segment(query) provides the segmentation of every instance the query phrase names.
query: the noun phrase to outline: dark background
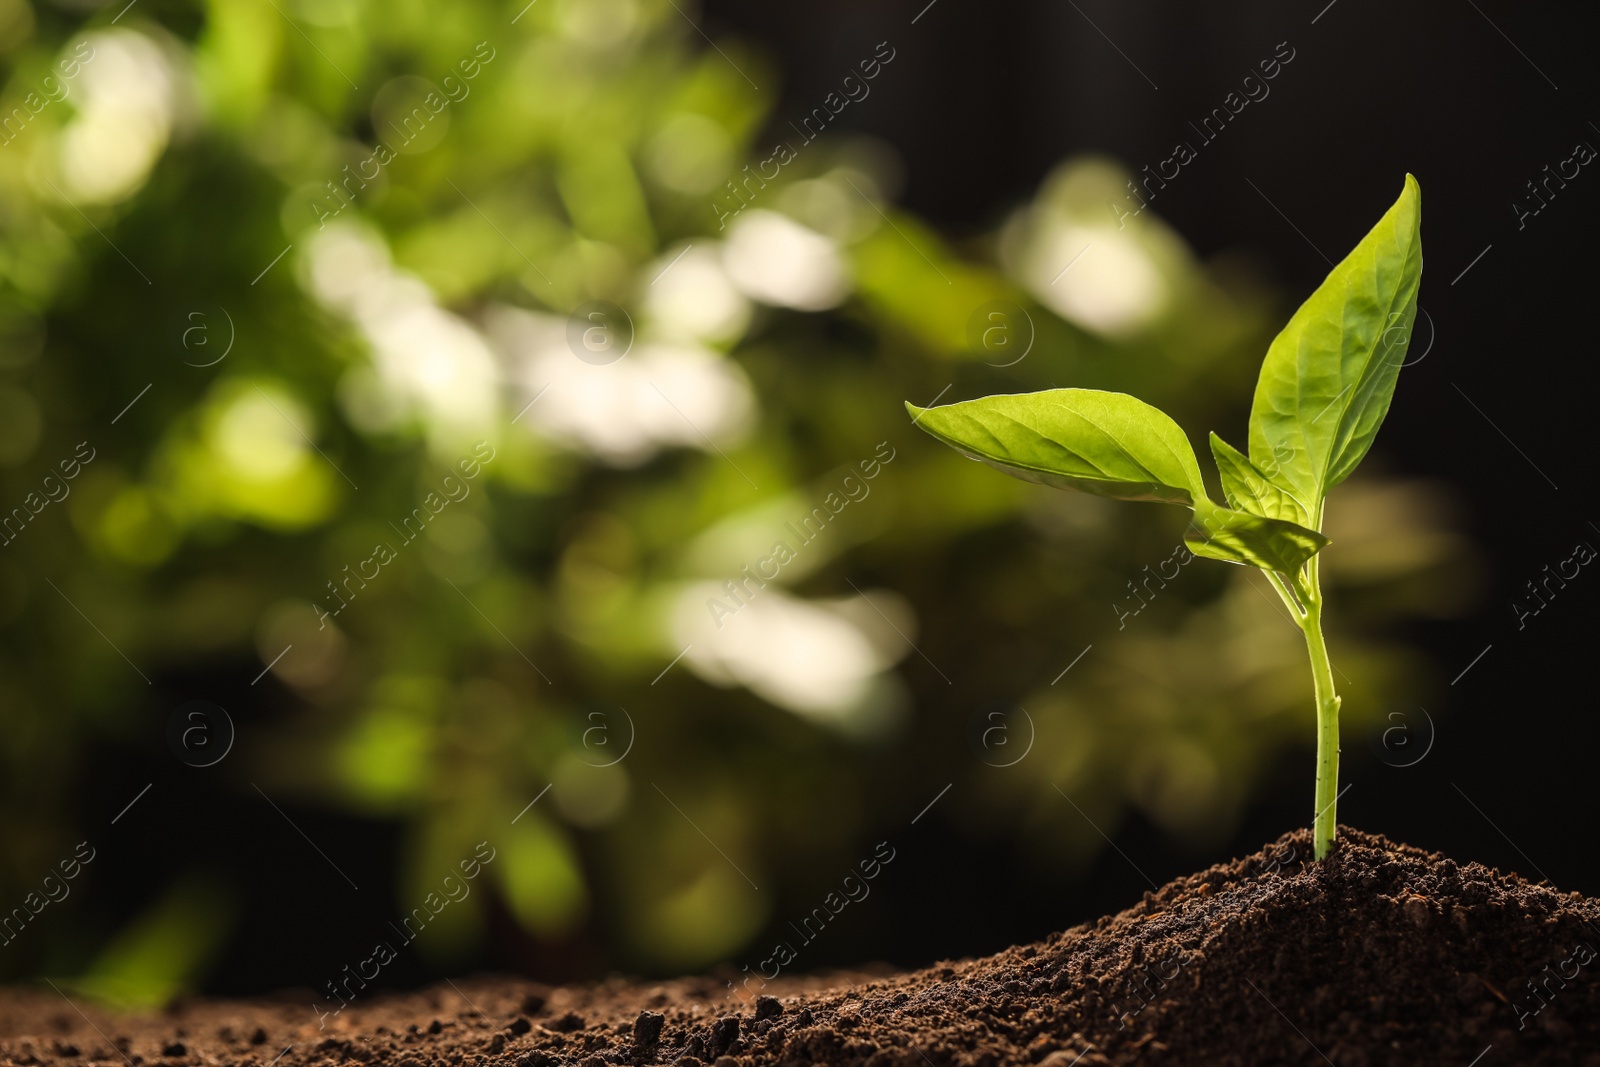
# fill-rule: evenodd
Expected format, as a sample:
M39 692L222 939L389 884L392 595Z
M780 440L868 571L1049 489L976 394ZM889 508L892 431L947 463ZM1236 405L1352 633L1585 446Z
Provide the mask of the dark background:
M1412 171L1425 189L1427 264L1421 302L1438 334L1424 359L1405 373L1373 462L1452 484L1465 507L1463 522L1488 553L1489 581L1475 614L1411 634L1451 679L1492 646L1429 712L1438 732L1418 765L1397 769L1376 759L1366 737L1346 736L1341 821L1423 847L1600 895L1600 859L1575 827L1593 804L1594 702L1583 684L1594 641L1585 621L1600 581L1583 574L1521 632L1509 605L1525 581L1570 555L1575 542L1600 543L1589 501L1594 378L1590 332L1600 180L1586 169L1520 231L1511 205L1544 167L1568 158L1576 141L1600 142L1591 118L1595 16L1573 9L1483 3L1387 5L1368 0L1284 4L1022 3L764 4L711 0L699 21L714 39L738 38L769 54L786 76L775 118L801 114L881 39L898 49L893 76L877 82L873 107L848 110L840 123L893 145L905 164L899 202L957 237L989 230L1065 156L1099 150L1139 167L1166 158L1197 120L1284 40L1297 52L1262 102L1252 105L1165 190L1153 205L1205 258L1244 249L1293 293L1308 292L1328 269L1318 247L1336 256L1353 243ZM902 966L997 949L1129 905L1147 886L1248 851L1307 820L1310 744L1275 769L1233 840L1203 852L1185 850L1134 816L1070 893L1035 880L1010 839L978 840L949 826L938 806L903 837L871 911L857 909L805 954L807 969L882 959ZM302 864L301 847L253 797L158 788L184 771L167 761L102 780L104 807L154 777L156 816L128 828L104 870L162 872L176 847L168 830L189 805L234 832L213 841L216 864L267 883ZM254 992L303 979L295 954L330 929L346 933L355 915L309 916L260 900L214 970L213 992ZM341 858L355 881L383 879L398 845L389 826L295 810L299 825ZM509 969L528 963L527 944L506 920L477 965ZM238 683L256 669L244 662L212 683L218 702L247 709L261 698ZM429 977L413 953L385 972L384 981L406 986ZM559 978L561 962L543 956L540 972ZM810 901L782 902L779 917L803 911Z

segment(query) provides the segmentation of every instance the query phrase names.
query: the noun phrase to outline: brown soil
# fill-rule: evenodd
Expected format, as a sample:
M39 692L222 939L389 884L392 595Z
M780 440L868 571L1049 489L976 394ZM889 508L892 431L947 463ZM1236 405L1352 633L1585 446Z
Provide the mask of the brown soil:
M194 1002L149 1018L106 1015L48 989L13 992L0 1000L0 1063L57 1067L332 1067L352 1061L406 1067L604 1067L609 1064L957 1067L1041 1063L1049 1067L1142 1063L1404 1065L1600 1064L1600 903L1346 829L1329 863L1307 864L1308 834L1292 833L1258 854L1175 881L1123 913L991 956L898 975L851 974L781 980L743 996L715 978L552 989L506 978L464 980L411 994L356 1002L321 1029L309 995L247 1002Z

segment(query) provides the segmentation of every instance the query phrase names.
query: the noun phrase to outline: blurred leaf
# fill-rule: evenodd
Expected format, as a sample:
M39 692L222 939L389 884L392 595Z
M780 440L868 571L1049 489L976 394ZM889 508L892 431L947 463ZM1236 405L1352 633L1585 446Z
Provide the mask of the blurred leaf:
M402 809L409 806L425 785L434 736L432 725L414 710L392 705L381 705L365 714L356 728L346 736L337 756L340 775L352 795L365 806L378 811Z
M529 810L506 832L496 836L493 843L498 855L487 867L502 889L509 907L526 929L543 936L556 936L569 932L582 917L586 909L585 885L575 855L570 846L537 811Z
M493 854L479 847L486 811L476 811L468 804L449 802L423 813L407 844L404 876L396 887L394 905L397 923L423 956L459 968L481 937L485 903L494 879L485 873L494 867L481 865L481 856ZM465 877L476 870L476 877Z
M283 34L292 27L270 4L221 0L207 0L205 27L195 51L197 73L208 103L218 121L241 128L258 115L266 101L281 52Z
M974 778L971 833L1006 834L1074 871L1103 841L1062 809L1048 771L1111 822L1135 808L1187 834L1194 812L1236 813L1303 711L1297 651L1247 571L1172 579L1178 525L1084 494L1042 494L934 445L890 416L898 399L1046 389L1061 380L1137 393L1187 425L1218 425L1270 339L1275 294L1246 275L1212 272L1149 210L1120 232L1104 210L1130 177L1109 160L1067 160L1003 226L958 240L892 205L896 161L881 144L831 135L761 182L749 219L803 224L848 291L823 312L780 306L790 259L757 251L740 270L714 206L776 149L754 141L782 93L779 71L733 39L711 48L672 5L653 0L572 0L524 5L323 0L209 0L160 29L136 6L114 27L79 29L70 10L44 15L6 57L13 103L90 32L116 39L9 146L0 188L0 463L6 538L0 558L0 697L10 727L0 782L7 884L26 886L72 835L81 794L111 767L148 758L147 694L246 685L263 785L378 824L405 844L378 902L405 915L484 839L501 853L416 941L420 967L509 962L482 944L484 906L501 898L524 930L599 966L700 967L750 948L776 901L811 895L869 832L895 822L917 776L972 762L943 741L968 713L917 656L861 679L858 704L807 717L765 699L671 639L678 596L694 580L754 603L717 633L763 657L802 656L757 624L766 608L848 622L865 648L878 612L845 619L846 582L896 591L895 624L947 670L957 646L971 686L1012 693L1019 678L1042 678L1038 746L1013 775ZM1444 604L1462 540L1412 515L1439 509L1409 484L1340 507L1350 586L1377 627ZM646 371L662 337L660 274L684 248L690 308L736 307L721 333L672 341L748 393L738 433L711 429L719 399ZM385 86L456 73L436 145L375 165ZM202 975L204 954L175 926L104 964L153 1003ZM1400 646L1343 633L1354 714L1425 679ZM615 366L585 366L566 336L566 314L602 297L626 306L640 342ZM77 955L77 937L122 911L99 891L76 902L82 923L45 925L0 960L8 979ZM1060 678L1061 639L1093 641L1129 578L1164 592L1160 610ZM718 799L683 807L763 888L758 893L645 784L676 767ZM1185 502L1201 483L1180 433L1168 458L1145 456L1120 474ZM624 743L618 708L636 714L641 741L616 768L598 771L597 709ZM83 167L103 202L79 201L60 171L69 146L84 159L121 163L119 182ZM626 456L553 431L557 412L642 444ZM997 301L1027 358L975 350ZM347 577L390 538L400 554L365 586ZM781 539L797 552L764 587L748 577ZM480 438L499 456L467 482L455 463ZM100 456L73 479L60 466L85 440ZM471 488L433 521L415 518L453 490ZM1269 552L1229 526L1233 554ZM480 41L495 58L465 77ZM428 525L402 546L398 524Z
M754 936L766 911L748 885L737 873L723 865L711 864L700 870L694 879L663 896L638 904L624 919L631 939L645 959L655 966L672 971L693 971L725 958Z
M642 254L654 247L656 238L638 179L628 158L614 145L595 140L573 145L560 167L558 181L563 200L580 232L591 239L613 242Z
M997 300L1017 301L1017 291L997 276L956 259L930 228L898 212L889 216L853 249L853 262L861 295L884 317L938 354L966 353L969 349L969 319L984 305ZM865 197L859 188L848 192L852 196Z
M175 996L194 987L210 957L218 950L232 920L234 909L226 889L211 878L190 873L177 880L143 915L117 934L100 952L82 976L72 981L72 986L105 1003L127 1010L150 1009L169 1003Z

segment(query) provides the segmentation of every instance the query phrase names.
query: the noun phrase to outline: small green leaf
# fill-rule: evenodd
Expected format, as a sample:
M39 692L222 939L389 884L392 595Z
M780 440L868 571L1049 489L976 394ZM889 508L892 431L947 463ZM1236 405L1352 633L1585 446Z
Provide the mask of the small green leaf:
M1000 395L926 409L907 404L916 425L965 454L1022 479L1060 488L1070 488L1117 499L1157 501L1190 505L1205 494L1198 464L1186 435L1169 416L1129 394L1081 389L1056 389L1036 393Z
M1415 179L1408 174L1400 198L1306 301L1273 342L1262 366L1252 408L1249 438L1250 458L1259 470L1276 470L1273 480L1291 491L1319 518L1325 493L1347 477L1365 456L1387 412L1410 339L1421 272L1420 191Z
M1291 493L1278 485L1247 458L1213 432L1210 436L1210 445L1218 469L1225 498L1231 507L1269 518L1280 519L1304 526L1310 522L1309 510Z
M1193 521L1185 534L1185 543L1194 554L1224 561L1247 564L1293 577L1303 564L1330 542L1325 536L1294 523L1221 507L1203 499L1196 501Z

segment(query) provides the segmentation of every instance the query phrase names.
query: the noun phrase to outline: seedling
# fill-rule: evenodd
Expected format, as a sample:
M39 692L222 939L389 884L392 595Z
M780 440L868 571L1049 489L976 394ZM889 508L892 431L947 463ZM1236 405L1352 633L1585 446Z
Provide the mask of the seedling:
M1184 541L1195 555L1261 568L1304 633L1309 654L1317 716L1317 761L1313 828L1315 859L1326 857L1336 833L1340 703L1323 635L1319 551L1330 542L1321 532L1327 493L1352 473L1369 449L1390 405L1414 321L1421 268L1419 186L1408 174L1400 198L1302 305L1268 348L1251 408L1247 457L1212 432L1210 443L1227 507L1208 499L1198 462L1184 431L1167 414L1125 393L1070 388L989 397L927 409L906 404L917 425L959 451L1023 480L1124 500L1164 502L1192 509Z

